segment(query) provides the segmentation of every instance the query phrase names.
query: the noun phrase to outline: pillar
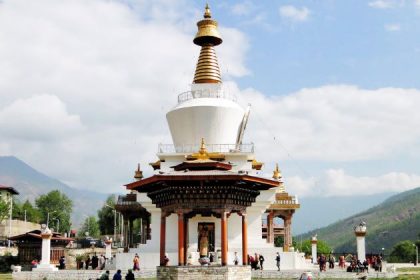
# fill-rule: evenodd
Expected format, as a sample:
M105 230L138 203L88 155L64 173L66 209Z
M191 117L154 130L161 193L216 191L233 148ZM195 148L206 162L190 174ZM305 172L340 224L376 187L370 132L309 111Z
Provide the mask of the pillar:
M166 242L166 214L163 212L162 211L161 217L160 236L160 265L163 266L165 265L165 260Z
M247 236L247 217L245 213L243 213L242 216L242 263L243 265L247 265L248 263L248 259Z
M50 264L51 250L51 243L52 233L50 229L44 224L41 229L42 246L41 257L41 261L39 265L35 268L32 270L37 271L54 271L58 270L54 265Z
M178 212L178 265L181 266L185 265L184 258L185 260L185 254L184 249L185 251L184 245L185 241L184 236L184 215L182 212Z
M270 211L267 217L267 243L274 243L274 225L273 221L274 217L274 212L272 211Z
M286 217L284 220L284 245L283 250L284 252L288 252L292 244L291 227L291 215L290 217Z
M227 228L227 213L223 211L221 215L221 245L222 261L221 259L222 266L226 266L227 264L227 255L228 247Z
M129 248L133 248L134 246L133 247L134 242L133 229L133 220L131 217L129 220L129 242L128 246Z
M362 221L359 225L354 228L354 230L356 237L357 247L357 251L358 261L359 259L362 263L366 258L365 245L366 227L366 224L363 222Z
M107 259L111 259L112 255L112 238L110 239L105 240L105 256Z
M188 229L188 219L185 214L184 217L184 264L188 264L188 253L187 251L189 243L188 242L189 238Z
M313 264L317 264L317 239L316 235L314 236L313 236L311 240L312 252L312 262Z
M124 244L125 252L128 252L129 244L130 240L129 242L129 223L128 219L124 219Z

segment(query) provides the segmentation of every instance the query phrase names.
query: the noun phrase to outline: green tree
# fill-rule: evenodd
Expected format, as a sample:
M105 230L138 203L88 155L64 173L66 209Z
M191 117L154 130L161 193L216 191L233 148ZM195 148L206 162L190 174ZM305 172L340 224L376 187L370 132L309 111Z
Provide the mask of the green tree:
M13 209L13 218L21 220L25 220L25 212L26 214L26 221L35 223L39 223L41 218L40 213L37 208L36 208L31 204L29 200L26 200L23 204L18 201L19 200L14 200Z
M95 216L90 216L85 219L85 220L78 233L79 238L80 237L84 237L86 232L88 232L88 235L92 237L96 238L100 237L100 233L99 224Z
M100 210L98 210L98 220L100 231L102 235L109 234L107 235L113 234L114 230L114 213L113 209L115 205L116 201L116 196L114 195L110 195Z
M415 260L415 248L414 243L410 240L405 240L397 243L392 249L391 254L390 252L389 262L403 262L401 263L410 262L414 262Z
M0 223L8 217L9 217L10 211L11 206L10 201L6 201L6 199L0 198Z
M46 223L49 215L49 226L52 224L56 224L58 218L60 226L59 231L64 232L69 231L71 226L70 217L72 212L73 202L66 195L62 193L58 190L54 190L44 195L38 197L35 202L41 215L41 222Z
M299 243L299 242L295 244L295 249L299 250L300 252L304 252L306 256L307 255L311 255L312 253L312 247L311 240L305 240L301 243ZM331 248L326 242L322 240L318 240L317 245L317 254L322 254L326 255L332 252Z

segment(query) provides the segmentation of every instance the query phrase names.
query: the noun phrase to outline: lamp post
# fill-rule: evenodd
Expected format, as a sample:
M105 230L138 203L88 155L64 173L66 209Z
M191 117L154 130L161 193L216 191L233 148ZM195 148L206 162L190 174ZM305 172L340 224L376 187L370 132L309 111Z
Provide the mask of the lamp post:
M115 207L113 207L107 204L105 204L106 207L111 208L114 214L114 238L113 236L114 243L116 240L116 226L117 228L116 221L116 212Z
M85 236L88 237L89 236L90 228L90 220L89 216L88 216L84 214L82 215L84 216L88 219L85 220L87 220L87 224L88 228L86 229L89 231L85 232Z
M60 221L57 217L56 219L57 223L57 232L59 232Z
M13 205L13 198L11 194L10 196L10 205L9 222L9 233L8 248L10 248L11 244L10 238L11 236L11 232L12 224L11 226L12 221Z

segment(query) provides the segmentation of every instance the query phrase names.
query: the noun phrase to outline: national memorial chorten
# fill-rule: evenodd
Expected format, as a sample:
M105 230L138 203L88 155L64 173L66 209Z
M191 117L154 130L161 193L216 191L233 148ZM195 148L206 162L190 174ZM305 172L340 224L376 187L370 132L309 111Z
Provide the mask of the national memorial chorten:
M177 266L198 265L212 256L213 264L224 266L233 264L235 251L239 258L239 264L247 265L248 255L261 254L265 257L264 269L276 269L275 259L276 251L281 253L282 268L288 269L304 268L306 264L303 254L293 251L292 244L291 226L293 214L300 206L296 197L287 194L277 165L272 178L266 178L261 175L262 164L255 159L254 144L243 144L242 140L250 110L244 110L236 101L236 97L224 90L215 48L223 42L217 28L217 23L211 16L210 9L206 6L204 18L197 23L198 31L193 41L201 49L190 91L179 94L177 104L166 116L174 144L159 145L156 162L151 164L155 174L144 179L139 166L136 172L135 181L126 185L129 194L120 198L115 208L124 215L126 227L126 252L117 254L117 268L131 268L133 256L137 253L140 257L140 266L144 268L154 268L165 263L165 256L169 257L169 265ZM283 248L274 247L274 217L282 218L285 222L282 231L285 241ZM135 244L132 237L133 219L142 219L141 235L140 241ZM263 222L267 219L266 231L263 239Z

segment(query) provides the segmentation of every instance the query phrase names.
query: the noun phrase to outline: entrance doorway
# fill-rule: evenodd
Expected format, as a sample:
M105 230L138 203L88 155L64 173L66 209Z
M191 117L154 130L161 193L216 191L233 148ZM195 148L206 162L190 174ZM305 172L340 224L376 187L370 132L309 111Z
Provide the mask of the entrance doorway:
M209 253L210 252L214 252L215 250L215 224L213 223L198 223L198 252L200 253L200 257L208 257Z

